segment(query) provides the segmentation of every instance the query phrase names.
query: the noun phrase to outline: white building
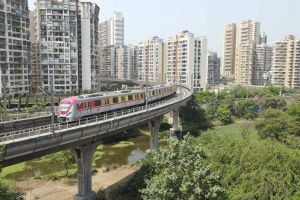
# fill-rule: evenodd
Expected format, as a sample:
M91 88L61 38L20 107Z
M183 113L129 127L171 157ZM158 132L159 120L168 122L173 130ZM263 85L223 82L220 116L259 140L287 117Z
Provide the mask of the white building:
M80 80L79 83L81 90L97 90L100 84L100 70L99 50L99 32L98 34L99 26L99 15L100 9L97 4L89 2L80 2L78 11L80 22L78 30L79 38L80 42L79 43L80 47L79 52L79 76Z
M154 37L150 39L140 43L138 47L138 67L137 71L138 75L138 80L142 81L146 81L148 78L148 81L153 82L159 82L163 81L164 76L163 69L163 40L158 37Z
M101 47L112 46L110 45L119 46L123 46L124 44L124 18L121 12L114 12L113 17L112 17L108 20L100 23L100 38L101 42L100 43Z
M28 0L1 0L0 3L0 96L2 96L3 88L4 83L7 89L6 93L10 95L29 93L30 87L29 79L30 73L30 51L29 28L29 19Z
M207 86L207 41L206 37L195 38L193 34L187 31L184 31L172 37L171 37L166 41L165 54L166 80L167 83L176 84L182 84L194 89L195 90L205 90Z

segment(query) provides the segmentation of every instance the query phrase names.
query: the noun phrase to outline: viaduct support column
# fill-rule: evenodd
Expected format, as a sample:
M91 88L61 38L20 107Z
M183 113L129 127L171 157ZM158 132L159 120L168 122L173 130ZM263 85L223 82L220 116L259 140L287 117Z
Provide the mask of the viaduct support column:
M170 137L177 137L177 133L178 134L180 133L179 124L179 108L176 109L172 111L173 119L173 125L171 129L170 130Z
M150 148L153 150L158 150L159 148L159 142L158 137L159 129L163 119L163 116L160 116L148 122L149 128L151 133L150 138Z
M91 167L93 159L93 156L95 152L97 145L95 144L85 144L87 145L82 145L74 149L78 170L77 174L78 182L78 194L75 195L74 200L95 200L96 194L95 196L95 192L92 191L92 167Z

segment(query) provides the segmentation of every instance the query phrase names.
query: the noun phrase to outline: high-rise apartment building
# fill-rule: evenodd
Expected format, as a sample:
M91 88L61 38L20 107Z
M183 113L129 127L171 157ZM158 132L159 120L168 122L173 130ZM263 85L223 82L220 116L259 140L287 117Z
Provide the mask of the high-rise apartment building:
M116 57L115 59L116 52L112 52L113 48L115 49L119 47L123 48L124 44L124 18L121 12L114 12L113 17L110 18L110 19L100 23L99 32L100 45L99 46L100 50L99 54L100 58L101 76L103 77L116 78L116 68L115 64ZM114 71L109 71L112 70Z
M164 76L163 69L163 40L158 37L154 37L150 39L140 43L138 47L138 67L137 71L138 75L138 80L144 81L148 80L149 81L158 82L163 81Z
M245 85L250 85L254 84L253 81L253 76L255 68L255 51L256 45L260 44L261 38L260 27L260 23L255 21L249 20L247 20L238 25L237 32L236 57L235 55L235 73L234 75L235 79L235 83Z
M29 19L28 0L1 0L0 3L0 96L2 96L3 86L7 87L6 93L10 95L29 93L30 89L30 85L29 81L30 73L30 56L29 23Z
M31 68L30 66L31 72L31 78L30 85L31 83L32 92L35 93L37 92L42 93L43 82L43 78L42 74L41 65L40 60L41 62L41 57L40 50L41 52L40 45L40 41L39 37L40 37L37 30L37 25L38 21L37 18L36 11L30 11L30 31L31 51Z
M135 80L137 76L137 65L138 67L137 60L137 46L131 45L123 45L125 46L117 47L116 50L116 54L115 52L116 57L115 61L116 69L116 77L117 79L130 80Z
M115 56L116 51L116 47L112 45L102 48L100 48L100 73L101 77L110 78L115 78L116 76L116 67L115 63L116 55Z
M100 23L100 38L101 42L100 43L101 47L111 46L112 45L119 46L123 46L124 44L124 18L121 12L114 12L113 17L112 17L108 20Z
M255 52L255 63L253 71L253 84L256 85L264 85L267 83L264 77L265 77L265 75L271 71L272 61L272 47L267 45L266 43L261 43L263 44L256 45Z
M295 36L289 35L282 40L274 43L273 49L272 72L272 84L280 87L295 88L300 89L300 40L295 39Z
M235 68L235 60L236 40L236 34L237 28L235 23L233 23L225 26L224 31L223 57L222 64L222 76L232 79L234 78Z
M166 83L177 84L182 84L194 89L195 90L205 90L207 85L207 41L206 37L195 38L193 34L187 31L184 31L174 36L169 38L166 42L165 56L166 78Z
M79 45L78 38L78 14L77 10L78 4L78 0L64 0L60 1L52 0L37 0L35 13L37 22L35 22L37 26L36 28L38 36L38 40L41 57L40 61L42 78L42 84L44 89L49 91L50 89L51 79L53 79L54 87L55 92L67 93L79 91L79 63L78 56L79 54L78 49Z
M36 71L37 75L39 69L42 79L42 86L46 91L50 89L51 79L53 79L54 87L55 92L60 93L80 92L82 90L95 90L98 86L98 78L100 70L98 55L99 38L98 27L99 22L98 18L99 12L99 7L95 4L86 1L80 2L77 0L37 0L36 5L34 21L31 23L35 24L36 35L34 43L38 45L36 52L39 52L40 58L36 65Z
M78 28L79 50L79 83L80 89L85 90L97 90L100 84L100 68L99 49L99 15L100 9L96 4L89 2L80 2L78 6Z
M217 54L216 52L209 51L208 54L208 68L207 83L209 86L213 86L219 84L220 80L220 59Z

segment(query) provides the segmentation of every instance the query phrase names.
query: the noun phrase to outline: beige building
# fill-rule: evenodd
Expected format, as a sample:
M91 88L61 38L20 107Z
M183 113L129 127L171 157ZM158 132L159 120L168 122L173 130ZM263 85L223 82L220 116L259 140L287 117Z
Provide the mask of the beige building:
M207 37L194 37L194 34L187 31L184 31L172 37L171 37L166 41L165 52L165 57L166 77L166 82L173 84L182 84L195 90L205 90L207 86Z
M235 83L245 85L253 85L253 76L255 68L255 50L256 46L260 43L261 39L260 28L260 23L255 21L247 20L238 25L237 30L237 41L236 45L235 66L235 71L234 75Z
M273 51L272 70L272 84L280 87L295 88L300 89L300 40L295 39L295 36L289 35L282 40L274 43Z
M221 72L223 77L229 78L230 79L234 78L235 68L235 60L236 40L236 25L237 24L233 23L225 26L224 31L223 51L222 66L222 70Z
M140 43L138 47L138 66L137 70L138 80L142 81L159 82L163 81L164 77L163 62L163 40L158 37L154 37L150 39Z

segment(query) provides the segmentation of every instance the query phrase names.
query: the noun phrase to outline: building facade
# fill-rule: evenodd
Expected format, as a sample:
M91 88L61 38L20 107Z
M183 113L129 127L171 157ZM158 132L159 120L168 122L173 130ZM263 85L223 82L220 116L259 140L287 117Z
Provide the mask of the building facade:
M154 37L152 38L143 42L139 44L138 49L138 66L137 70L138 80L142 81L159 82L163 81L164 76L163 63L163 40L158 37Z
M182 84L195 90L205 90L207 86L207 41L206 37L195 38L193 34L187 31L184 31L172 37L171 37L166 41L165 52L165 62L166 82L172 84Z
M119 57L118 62L116 64L117 58L115 57L117 52L111 52L114 50L119 49L118 52L121 57L121 51L125 50L124 52L126 53L125 49L127 48L123 49L124 45L124 18L121 12L114 12L113 16L108 20L104 21L100 23L99 32L100 45L99 46L100 51L99 51L101 70L101 77L113 78L117 78L121 74L117 74L117 69L119 73L124 70L120 70L121 61ZM114 65L119 64L118 67Z
M3 92L3 87L7 88L6 89L5 93L13 96L23 94L29 93L30 89L30 50L29 17L28 0L1 0L0 3L0 78L0 97L4 91Z
M78 8L78 27L79 49L79 86L81 90L97 90L100 85L100 70L99 47L99 15L100 9L96 4L89 2L80 2Z
M208 54L208 69L207 82L208 86L214 86L219 84L220 82L220 67L221 63L220 62L220 58L218 56L216 52L209 51Z
M267 84L267 81L265 77L266 74L271 71L272 63L272 47L266 44L267 43L261 43L263 44L256 45L255 52L255 63L253 71L253 84L256 85L263 85Z
M102 48L100 48L100 76L106 78L115 78L116 76L116 67L115 63L116 55L116 47L112 45Z
M235 58L236 42L236 38L237 28L235 23L233 23L225 26L224 30L223 49L222 68L222 76L227 78L232 79L234 78L235 68Z
M260 44L261 40L260 26L260 22L249 20L247 20L242 22L238 25L237 32L236 57L235 55L235 73L234 75L236 84L251 85L255 84L253 77L257 73L255 72L256 66L255 68L256 60L256 46Z
M137 54L137 46L131 45L124 45L124 46L116 48L116 59L115 63L116 67L116 77L117 79L130 80L135 80L137 76L137 65L138 67L137 59L138 55Z
M272 71L272 84L279 87L295 88L298 89L300 88L300 40L295 39L295 36L289 35L284 38L283 40L275 42L273 48Z
M41 77L41 85L45 91L49 91L52 78L54 85L53 85L55 93L78 93L84 90L97 90L99 83L99 75L100 71L99 54L99 20L98 18L100 9L97 5L86 1L80 2L77 0L63 0L59 1L53 0L37 0L36 3L35 15L32 22L35 26L36 36L32 39L37 48L32 52L36 58L35 68L35 72L34 76Z

